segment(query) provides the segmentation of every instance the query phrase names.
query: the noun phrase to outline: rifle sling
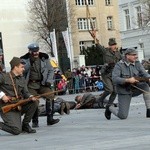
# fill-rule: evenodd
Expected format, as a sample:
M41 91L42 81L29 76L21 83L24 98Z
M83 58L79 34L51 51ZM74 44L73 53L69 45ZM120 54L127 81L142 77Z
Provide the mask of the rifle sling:
M16 98L18 99L19 98L15 84L12 76L10 72L9 71L9 75L11 79L13 87L15 94Z

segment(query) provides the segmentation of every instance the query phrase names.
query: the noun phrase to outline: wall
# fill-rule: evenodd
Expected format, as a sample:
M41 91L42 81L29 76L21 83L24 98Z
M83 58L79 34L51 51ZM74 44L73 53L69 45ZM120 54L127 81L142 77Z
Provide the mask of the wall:
M5 62L6 68L8 71L10 67L9 62L12 58L14 56L20 57L22 55L27 52L27 46L32 40L32 36L29 35L32 35L28 32L26 27L27 23L27 14L26 10L27 6L27 0L0 0L0 31L2 34L3 47Z

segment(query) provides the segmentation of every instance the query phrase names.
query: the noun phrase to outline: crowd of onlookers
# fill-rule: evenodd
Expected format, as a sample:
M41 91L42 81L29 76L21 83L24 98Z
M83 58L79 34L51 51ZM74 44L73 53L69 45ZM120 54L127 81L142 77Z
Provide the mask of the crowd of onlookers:
M66 72L63 75L62 72L58 69L56 69L54 73L55 74L54 77L55 81L54 86L55 90L63 90L63 92L58 93L61 95L66 94L67 91L69 94L80 93L87 91L91 91L89 92L103 90L104 86L101 78L101 74L100 71L101 67L100 65L89 67L91 66L84 66L84 65L82 66L77 68L73 68L72 71L68 68ZM142 63L145 69L150 73L150 60L146 61L147 60L143 60Z
M148 60L144 60L141 62L147 72L150 74L150 59Z
M55 90L62 90L64 91L58 94L66 94L67 91L69 94L80 93L87 91L96 91L103 90L103 83L101 79L100 72L101 66L89 67L85 67L84 65L78 68L74 68L72 71L68 68L64 75L62 74L60 70L56 69L55 72L55 85L54 83Z

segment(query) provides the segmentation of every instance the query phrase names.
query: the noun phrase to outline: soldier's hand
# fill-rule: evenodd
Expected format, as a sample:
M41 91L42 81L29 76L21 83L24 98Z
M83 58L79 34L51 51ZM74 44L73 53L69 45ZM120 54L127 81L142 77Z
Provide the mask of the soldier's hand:
M30 100L35 101L39 100L40 99L35 96L31 95L29 98Z
M11 101L11 97L4 95L2 98L2 100L6 103Z
M132 83L136 83L140 82L133 77L130 78L127 78L126 81L128 83L134 84Z
M81 104L79 102L75 107L75 109L77 109L81 107Z

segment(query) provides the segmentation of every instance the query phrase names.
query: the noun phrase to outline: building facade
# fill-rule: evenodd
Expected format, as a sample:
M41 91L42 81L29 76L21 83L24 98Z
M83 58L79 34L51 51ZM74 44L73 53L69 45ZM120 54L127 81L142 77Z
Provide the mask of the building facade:
M79 55L84 46L86 48L92 46L93 43L94 45L93 39L89 33L88 30L92 30L91 23L94 28L95 28L97 36L99 40L101 45L107 47L108 45L109 38L115 38L119 46L121 45L120 34L118 10L118 0L87 0L89 1L83 0L65 0L70 2L72 7L74 7L73 12L74 10L74 17L70 22L71 29L72 41L74 56L75 56ZM87 15L87 10L86 1L88 5L89 15Z
M149 59L150 57L150 49L149 51L150 43L150 27L147 23L147 25L144 25L143 21L144 17L144 8L141 3L140 0L123 0L125 1L119 0L119 7L120 25L122 45L123 49L125 49L131 47L135 47L137 50L139 55L139 60L141 61L144 59Z
M91 30L91 22L97 33L97 37L102 45L106 47L108 46L108 42L109 38L115 38L119 46L121 45L119 26L118 5L118 0L87 0L89 12L90 19L87 19L87 13L86 0L63 0L70 4L68 6L73 8L66 10L73 10L73 15L69 15L70 13L68 12L68 24L70 36L70 40L72 51L73 58L72 63L75 64L74 57L80 56L80 52L85 46L85 48L94 44L92 37L87 30ZM2 48L4 53L5 64L7 71L10 69L9 61L11 60L14 55L19 57L28 51L27 46L30 42L36 41L35 37L27 30L28 20L28 15L27 8L29 0L6 0L4 1L0 0L1 3L0 8L0 48Z

